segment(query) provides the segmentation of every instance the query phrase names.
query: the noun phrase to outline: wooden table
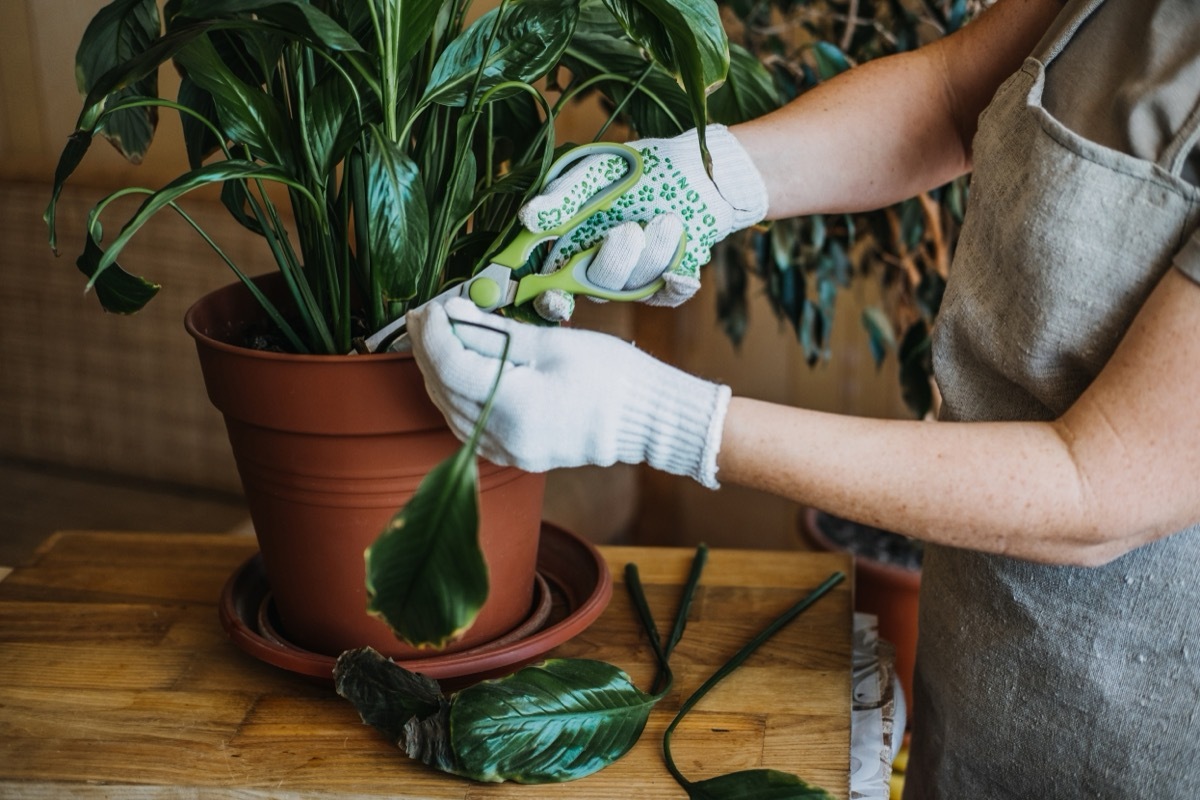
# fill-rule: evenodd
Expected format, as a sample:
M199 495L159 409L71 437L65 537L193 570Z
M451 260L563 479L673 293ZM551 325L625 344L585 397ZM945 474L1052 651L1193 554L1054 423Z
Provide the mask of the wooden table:
M219 624L215 606L225 579L256 549L252 540L230 535L72 532L52 536L33 563L0 580L0 798L280 798L622 798L684 798L662 762L661 735L685 697L758 630L836 570L851 574L849 559L831 554L721 550L712 551L685 636L674 654L675 688L656 708L638 745L616 764L577 782L545 786L483 785L448 776L409 760L372 729L331 688L255 660L230 644ZM679 767L690 779L761 766L792 772L842 798L848 796L852 590L848 579L788 626L698 706L674 735L673 750ZM589 630L552 652L556 656L598 658L621 666L644 689L652 682L654 661L622 584L605 613ZM602 547L619 584L626 562L637 562L659 630L668 631L693 552L687 549Z

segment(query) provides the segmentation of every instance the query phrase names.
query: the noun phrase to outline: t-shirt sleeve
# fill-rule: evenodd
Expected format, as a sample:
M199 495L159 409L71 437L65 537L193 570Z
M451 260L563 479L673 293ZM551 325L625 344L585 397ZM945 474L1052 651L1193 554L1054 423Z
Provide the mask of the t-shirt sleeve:
M1174 265L1195 282L1200 283L1200 229L1197 229L1186 243L1174 257Z

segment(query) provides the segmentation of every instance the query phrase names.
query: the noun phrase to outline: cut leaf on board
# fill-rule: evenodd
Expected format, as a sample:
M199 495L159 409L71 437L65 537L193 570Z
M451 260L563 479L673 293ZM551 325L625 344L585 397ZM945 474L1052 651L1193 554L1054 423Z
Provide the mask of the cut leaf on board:
M342 653L334 669L336 691L355 706L364 722L373 726L410 756L442 771L483 782L547 783L574 780L596 772L621 757L636 743L657 698L640 691L625 672L610 664L586 659L553 659L523 669L508 677L482 682L442 699L437 681L411 673L368 647Z

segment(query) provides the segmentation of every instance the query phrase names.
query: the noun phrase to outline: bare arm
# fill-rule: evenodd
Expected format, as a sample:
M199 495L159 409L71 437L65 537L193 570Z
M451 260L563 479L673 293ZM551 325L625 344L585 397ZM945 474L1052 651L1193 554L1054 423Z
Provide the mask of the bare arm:
M720 479L767 490L851 518L931 541L1051 563L1097 565L1200 520L1200 426L1196 418L1196 398L1200 396L1200 287L1172 268L1158 286L1109 363L1073 407L1055 422L939 423L860 419L789 408L736 397L730 405L718 462Z
M918 50L864 63L813 89L780 110L731 130L753 158L768 185L770 219L814 213L857 211L880 208L942 184L970 169L970 146L978 116L1001 83L1018 68L1062 6L1059 0L1001 0L959 31Z

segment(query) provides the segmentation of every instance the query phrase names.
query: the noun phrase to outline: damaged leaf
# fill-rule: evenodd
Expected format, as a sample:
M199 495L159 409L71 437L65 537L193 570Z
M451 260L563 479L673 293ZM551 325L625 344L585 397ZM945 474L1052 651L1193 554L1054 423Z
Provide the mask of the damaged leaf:
M353 703L363 719L398 745L409 756L442 771L483 782L547 783L574 780L596 772L624 755L636 742L658 697L639 690L626 673L611 664L585 659L553 659L523 669L508 677L479 683L443 699L437 681L409 672L369 647L341 654L334 670L336 692Z

